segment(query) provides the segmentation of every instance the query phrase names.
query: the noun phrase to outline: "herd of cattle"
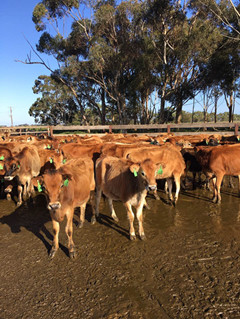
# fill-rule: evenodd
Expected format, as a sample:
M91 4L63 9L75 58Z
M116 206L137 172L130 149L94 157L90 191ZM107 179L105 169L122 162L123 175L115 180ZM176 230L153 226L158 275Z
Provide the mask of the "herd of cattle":
M126 208L129 222L131 240L136 239L134 224L134 214L131 207L135 207L139 228L138 232L141 239L145 239L142 210L144 206L148 207L146 199L147 191L152 191L156 199L160 199L157 193L157 180L165 179L165 190L168 194L170 202L175 205L178 199L180 187L185 187L187 176L192 173L193 188L196 187L196 173L201 181L201 175L204 175L204 179L201 183L209 187L209 182L212 181L213 187L213 203L221 202L220 188L224 175L240 177L240 145L238 136L209 135L209 134L177 136L170 134L164 133L153 137L146 135L139 136L127 134L106 134L102 137L96 136L61 136L51 137L43 135L38 137L34 136L17 136L13 137L5 135L1 136L0 149L0 198L14 199L14 190L17 195L17 206L21 205L23 201L36 192L43 192L47 200L47 207L51 215L54 237L50 257L54 256L59 246L58 238L61 221L66 217L66 233L68 240L69 257L75 257L75 250L72 236L73 232L73 217L75 208L80 206L80 218L79 227L82 227L85 219L85 212L86 204L90 201L92 208L92 224L99 216L99 205L102 192L108 201L112 217L117 223L118 219L114 209L113 201L121 201ZM172 190L173 182L175 182L175 195L173 199Z

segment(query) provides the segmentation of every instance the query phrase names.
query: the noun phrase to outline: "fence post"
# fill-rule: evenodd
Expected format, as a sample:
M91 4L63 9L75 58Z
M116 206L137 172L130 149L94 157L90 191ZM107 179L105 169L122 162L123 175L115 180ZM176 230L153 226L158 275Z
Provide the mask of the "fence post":
M113 126L109 125L109 133L112 133L112 127Z
M235 124L234 128L234 132L235 136L238 136L238 126L239 128L238 124Z
M50 137L53 137L53 129L51 125L50 128Z
M170 134L171 132L171 127L168 123L167 128L167 133Z

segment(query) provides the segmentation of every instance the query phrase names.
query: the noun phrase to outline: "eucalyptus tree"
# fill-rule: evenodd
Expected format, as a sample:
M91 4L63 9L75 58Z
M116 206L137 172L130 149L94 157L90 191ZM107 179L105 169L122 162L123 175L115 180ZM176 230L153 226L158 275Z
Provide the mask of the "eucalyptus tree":
M155 59L156 63L153 71L157 79L160 99L161 97L160 121L164 122L164 111L167 100L171 105L170 109L176 112L175 122L181 121L181 114L183 105L187 100L192 98L200 90L201 66L207 62L216 48L219 41L219 36L217 28L208 21L206 21L196 12L189 11L186 7L182 7L179 1L157 0L148 2L149 3L144 14L144 18L147 24L149 36L155 49Z
M191 0L191 7L197 12L204 16L206 20L211 21L211 23L215 25L221 35L221 40L220 40L217 48L205 66L204 70L203 87L210 86L217 88L217 92L224 95L227 106L229 110L229 122L233 121L234 96L234 92L238 91L239 86L240 58L239 54L240 44L240 25L239 20L240 16L239 12L240 4L235 7L232 1L223 0L219 1L213 0Z

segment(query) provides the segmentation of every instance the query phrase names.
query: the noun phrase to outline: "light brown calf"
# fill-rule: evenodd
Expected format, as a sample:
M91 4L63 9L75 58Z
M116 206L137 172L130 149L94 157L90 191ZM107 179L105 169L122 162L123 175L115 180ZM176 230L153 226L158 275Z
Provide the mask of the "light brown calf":
M139 225L139 235L141 239L145 239L145 235L142 222L143 220L142 212L148 188L152 190L156 189L156 178L159 167L150 160L147 160L137 163L124 159L117 158L109 156L104 158L99 158L96 163L96 216L99 216L99 205L102 192L108 199L108 200L112 218L116 221L118 220L113 207L113 200L120 200L124 205L127 211L130 227L130 239L132 240L136 239L135 231L133 226L134 218L134 214L132 208L132 206L136 208L136 214Z
M94 192L95 186L93 162L88 158L83 158L81 159L69 160L68 162L57 170L50 170L45 173L43 177L39 177L38 184L39 190L43 189L48 199L48 209L50 213L52 221L54 236L52 248L49 255L52 259L59 247L59 241L58 237L60 228L60 224L66 216L67 221L65 231L68 238L68 246L70 258L74 258L76 254L72 236L73 232L73 223L74 207L80 207L81 211L80 222L80 226L83 225L85 218L85 210L88 200L91 199L92 207L94 211Z

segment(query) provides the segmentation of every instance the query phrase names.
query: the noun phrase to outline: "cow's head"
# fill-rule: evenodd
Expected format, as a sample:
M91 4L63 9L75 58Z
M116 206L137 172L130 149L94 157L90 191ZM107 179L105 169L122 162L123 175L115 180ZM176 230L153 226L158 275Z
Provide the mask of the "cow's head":
M47 196L49 201L48 206L49 211L54 211L61 208L61 204L63 196L64 196L63 192L67 193L66 190L68 190L69 184L70 183L72 179L72 175L70 174L63 173L59 170L48 170L38 182L38 189L39 191L43 191Z
M135 177L140 179L148 190L156 190L157 188L156 178L157 174L157 166L151 159L147 159L140 163L133 163L130 167L130 171L133 173Z
M5 160L4 169L5 167L5 174L4 179L8 181L11 181L14 177L18 175L20 168L20 164L19 160L15 159L14 157L10 157Z

